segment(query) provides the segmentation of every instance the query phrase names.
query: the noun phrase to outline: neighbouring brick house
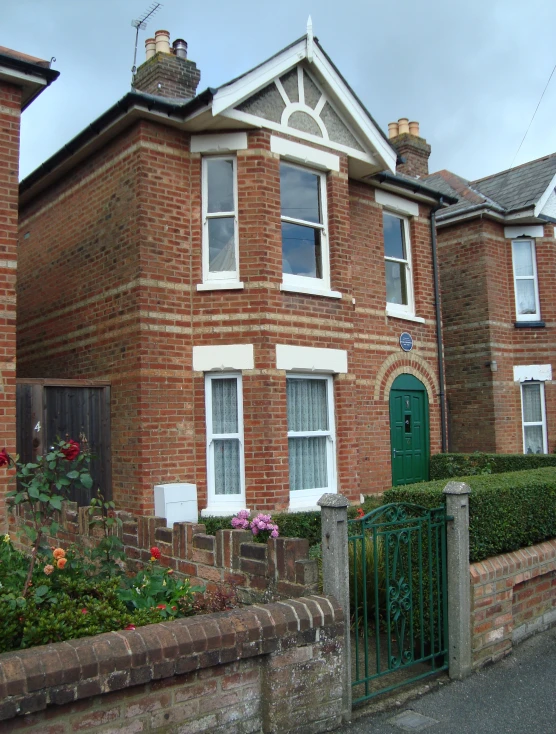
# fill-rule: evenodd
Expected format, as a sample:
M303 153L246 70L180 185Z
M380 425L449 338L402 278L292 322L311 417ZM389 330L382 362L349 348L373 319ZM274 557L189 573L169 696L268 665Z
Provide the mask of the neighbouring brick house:
M468 451L546 453L556 450L556 389L551 371L556 360L556 153L545 157L476 181L467 181L444 169L425 178L426 183L458 199L458 203L437 213L438 244L441 278L447 391L450 417L450 446L453 451Z
M16 380L16 284L18 209L18 191L21 114L33 101L60 73L50 68L50 62L26 55L0 46L0 336L1 349L0 366L0 448L5 446L11 449L15 448L16 414L15 386ZM0 475L0 503L3 504L7 485L7 477L4 470ZM5 519L0 516L0 528Z
M196 94L200 75L180 39L170 49L167 32L158 32L155 41L147 40L147 60L137 71L133 90L22 183L18 337L19 377L110 381L114 499L120 507L139 513L152 513L154 484L187 482L197 484L199 505L206 514L230 514L241 509L313 509L322 493L341 491L351 499L399 483L428 478L428 453L441 450L441 374L438 359L430 212L442 197L431 187L395 173L397 153L310 32L235 81Z

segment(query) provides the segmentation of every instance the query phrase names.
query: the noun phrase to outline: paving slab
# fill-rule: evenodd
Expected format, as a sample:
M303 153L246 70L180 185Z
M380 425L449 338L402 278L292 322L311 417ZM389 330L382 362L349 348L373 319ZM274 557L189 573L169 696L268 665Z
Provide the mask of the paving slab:
M389 699L392 705L388 711L369 713L355 711L352 723L338 730L338 734L400 734L404 732L424 732L430 734L556 734L556 626L549 630L534 636L515 647L511 655L496 664L482 669L465 680L447 682L444 678L441 685L432 686L431 692L411 700L403 690L399 688L399 696Z

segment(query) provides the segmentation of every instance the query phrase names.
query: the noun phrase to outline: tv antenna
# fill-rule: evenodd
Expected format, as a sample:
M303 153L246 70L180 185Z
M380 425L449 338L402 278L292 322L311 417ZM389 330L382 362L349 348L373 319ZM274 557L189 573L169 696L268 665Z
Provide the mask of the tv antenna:
M153 16L163 4L158 2L153 2L147 9L139 19L132 20L131 24L136 30L134 57L132 72L132 85L136 71L136 62L138 42L138 36L139 30L144 30L147 26L147 20Z

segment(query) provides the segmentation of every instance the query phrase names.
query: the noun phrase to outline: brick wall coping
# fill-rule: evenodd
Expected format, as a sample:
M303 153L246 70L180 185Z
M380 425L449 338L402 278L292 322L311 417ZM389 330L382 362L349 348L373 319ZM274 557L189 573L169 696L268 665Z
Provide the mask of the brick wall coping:
M511 576L516 576L515 585L539 574L540 565L553 562L556 569L556 538L539 544L489 558L484 561L470 564L471 585L479 585Z
M186 618L140 627L135 630L113 632L7 653L0 655L0 721L44 709L53 704L60 705L86 698L217 665L314 642L317 629L341 626L343 635L343 612L335 598L315 595L212 614Z

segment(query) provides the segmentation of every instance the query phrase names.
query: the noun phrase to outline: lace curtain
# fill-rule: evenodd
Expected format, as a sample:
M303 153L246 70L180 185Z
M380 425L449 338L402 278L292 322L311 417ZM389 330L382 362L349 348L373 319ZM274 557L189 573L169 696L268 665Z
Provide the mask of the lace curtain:
M538 384L522 384L523 413L525 446L525 453L530 454L540 454L544 452L543 428L542 421L541 386ZM538 423L541 425L526 425L531 423Z
M326 380L310 379L287 379L287 396L288 430L298 432L329 431ZM327 436L305 436L301 437L288 437L289 457L290 491L318 488L326 488L328 484L327 451Z
M214 459L215 493L219 495L241 494L240 469L240 445L239 438L230 438L228 439L215 439L213 443ZM212 379L212 434L238 434L237 379Z

